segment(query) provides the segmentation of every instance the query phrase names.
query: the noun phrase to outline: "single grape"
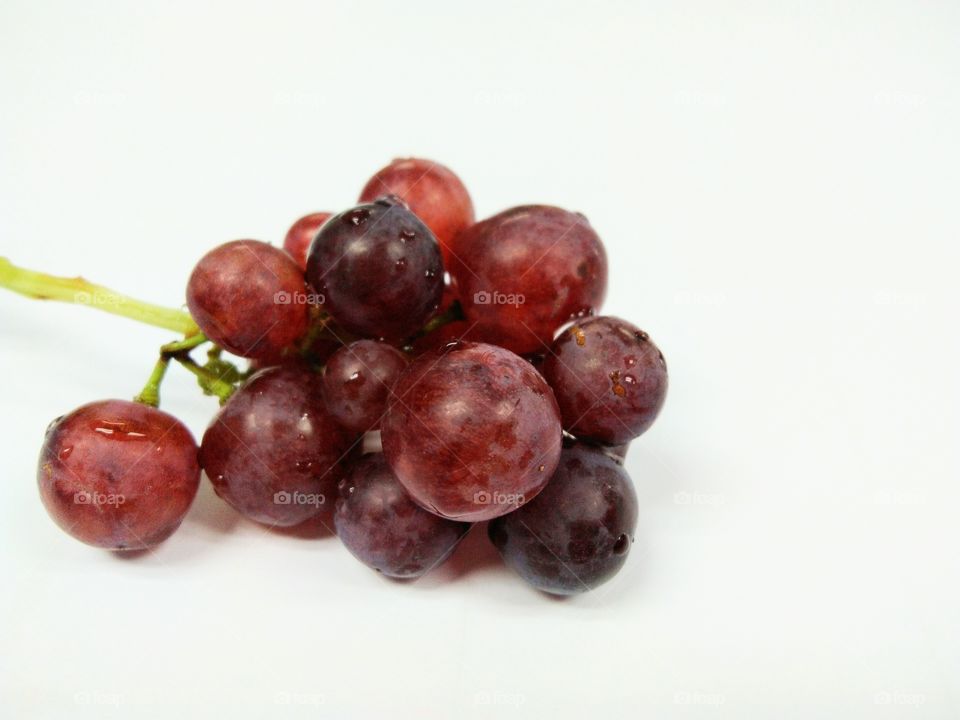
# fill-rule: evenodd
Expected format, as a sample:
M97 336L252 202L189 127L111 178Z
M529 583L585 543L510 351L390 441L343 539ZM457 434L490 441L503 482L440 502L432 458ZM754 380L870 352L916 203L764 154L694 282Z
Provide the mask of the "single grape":
M449 264L455 239L460 232L474 223L474 211L471 199L461 180L450 170L441 164L425 159L408 158L395 160L375 174L364 188L359 198L360 202L368 202L385 195L396 195L403 199L407 205L431 230L439 241L444 257L445 264Z
M87 404L54 421L47 430L38 465L38 483L42 501L52 519L66 532L84 543L113 550L140 550L152 547L167 538L179 527L197 492L200 474L196 444L188 429L176 418L153 407L123 400L107 400Z
M415 504L394 475L382 454L377 453L364 456L350 465L340 483L334 518L337 534L353 555L363 563L389 577L410 579L419 577L440 564L449 556L471 525L438 517Z
M563 420L564 429L578 438L591 440L608 445L622 445L643 433L652 425L664 403L668 385L667 367L663 355L645 332L621 319L607 316L586 319L567 328L555 340L546 358L543 371L556 396Z
M372 340L360 340L338 349L327 361L323 376L323 387L328 410L343 427L352 432L359 433L378 429L385 410L389 391L408 363L404 354L392 346Z
M259 371L234 393L208 426L201 443L200 462L218 495L249 519L273 526L294 526L330 507L342 471L339 462L349 453L353 438L337 425L324 404L320 376L303 365L287 364Z
M462 233L457 240L457 253L450 270L457 282L465 318L477 323L477 338L495 343L522 355L544 351L560 327L571 319L595 313L600 308L606 291L607 261L603 245L584 216L553 207L533 205L513 208L474 225Z
M323 225L311 246L307 264L307 279L320 295L323 306L344 329L359 336L397 340L410 336L418 330L437 308L443 292L443 269L439 247L431 231L398 200L383 198L373 203L362 205L335 216Z
M191 314L203 333L215 343L241 357L276 360L306 332L308 321L307 291L302 271L284 251L253 239L224 243L206 254L194 268L187 286L187 302Z
M548 384L527 361L498 346L466 342L448 345L414 359L395 384L381 428L383 450L396 476L418 504L446 518L477 522L507 513L533 498L541 490L554 470L560 450L561 434L558 409Z
M492 521L488 528L489 537L507 563L531 585L547 593L569 595L590 590L607 581L620 570L625 561L634 537L639 507L634 489L627 472L599 448L580 444L563 448L557 469L544 490L532 501L515 512Z
M332 215L331 213L319 212L306 215L297 220L288 231L284 240L283 247L301 268L305 270L307 256L310 245L318 230Z

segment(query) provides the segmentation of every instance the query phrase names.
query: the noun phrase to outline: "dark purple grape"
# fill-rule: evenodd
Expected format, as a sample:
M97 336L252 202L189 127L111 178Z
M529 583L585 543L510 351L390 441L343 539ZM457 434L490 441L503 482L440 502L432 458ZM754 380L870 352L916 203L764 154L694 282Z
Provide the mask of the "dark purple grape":
M562 414L564 429L578 438L591 440L609 445L621 445L640 435L652 425L664 403L668 385L667 367L663 355L645 332L625 321L614 317L597 317L584 320L569 327L557 337L546 358L543 371L555 394Z
M402 339L418 331L438 306L444 290L443 269L439 247L428 227L398 200L383 198L373 203L361 205L333 217L322 226L310 249L307 265L307 279L322 297L322 305L345 330L364 337Z
M498 344L522 355L545 351L560 327L571 319L592 314L600 308L606 291L607 261L603 244L584 216L553 207L534 205L513 208L474 225L462 233L456 241L456 254L450 271L456 280L462 307L468 321L476 324L473 335L483 341Z
M544 490L532 501L515 512L492 521L488 528L489 537L506 562L531 585L547 593L569 595L591 590L608 580L619 571L625 561L634 537L638 512L637 498L631 481L625 470L599 448L579 444L563 449L557 469Z
M302 269L306 269L306 260L309 247L318 230L332 215L331 213L320 212L307 215L297 220L288 231L282 246Z
M457 520L478 521L502 515L530 500L541 490L555 468L561 445L559 414L550 387L527 361L502 348L485 344L463 342L425 353L410 364L394 387L382 425L383 452L399 480L419 505L441 516Z
M273 526L294 526L329 508L342 471L339 463L349 452L353 438L339 427L327 410L322 396L321 377L307 367L289 364L261 370L232 395L207 428L200 447L200 462L218 495L249 519Z
M350 465L339 485L340 496L336 503L334 520L338 536L353 555L366 565L392 578L417 578L443 562L451 553L471 525L438 517L415 504L394 475L382 454L378 453L364 456Z
M323 378L323 387L328 410L343 427L354 433L361 433L379 428L381 418L385 411L388 393L408 363L402 352L387 344L371 340L360 340L343 347L334 353L326 363Z
M308 321L307 292L303 272L286 252L262 242L251 240L238 240L221 245L206 254L193 270L187 286L187 302L191 315L204 334L214 342L235 354L249 358L276 360L306 332Z
M444 256L444 262L449 263L456 236L475 221L472 200L462 182L451 170L440 164L429 160L414 158L396 159L375 174L364 188L359 199L365 203L385 195L398 195L416 215L428 226L438 239Z
M38 482L42 501L52 519L67 533L88 544L113 550L140 550L154 546L168 537L179 527L197 492L200 474L196 444L188 429L176 418L155 408L123 400L107 400L87 404L54 421L48 428L39 459Z

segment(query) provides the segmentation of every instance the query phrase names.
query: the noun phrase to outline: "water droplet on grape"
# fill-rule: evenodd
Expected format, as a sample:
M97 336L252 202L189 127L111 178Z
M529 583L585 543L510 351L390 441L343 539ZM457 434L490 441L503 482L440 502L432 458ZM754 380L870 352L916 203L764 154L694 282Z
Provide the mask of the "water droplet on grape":
M615 555L621 555L625 553L629 547L630 539L627 534L621 534L617 539L613 547L613 551Z
M69 456L73 450L72 446L67 446L62 448L58 454L58 459L62 461L66 460Z

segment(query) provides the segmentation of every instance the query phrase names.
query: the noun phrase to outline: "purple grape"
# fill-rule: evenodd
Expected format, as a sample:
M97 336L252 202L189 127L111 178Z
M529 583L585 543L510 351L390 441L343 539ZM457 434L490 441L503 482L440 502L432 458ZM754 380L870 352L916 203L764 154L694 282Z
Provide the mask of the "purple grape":
M336 503L334 519L338 536L353 555L366 565L392 578L417 578L443 562L451 553L471 525L445 519L426 511L414 503L397 479L381 453L364 456L351 464L339 484L340 496Z
M381 418L385 410L389 392L408 363L402 352L387 344L370 340L360 340L339 349L328 360L324 369L323 382L324 393L329 411L342 426L352 432L361 433L379 428Z
M556 338L544 363L543 372L554 392L562 415L564 429L580 439L590 440L609 445L621 445L644 433L652 424L663 406L668 386L668 377L666 363L662 354L646 333L630 323L615 317L587 318L569 327Z
M218 495L249 519L273 526L294 526L329 508L342 471L339 462L350 452L352 437L339 427L327 410L323 399L320 376L304 366L290 364L261 370L231 396L206 430L200 447L200 462Z
M588 591L607 581L620 570L625 561L634 537L638 511L636 494L627 472L598 447L577 444L563 449L557 469L544 490L533 500L515 512L493 520L488 527L489 537L507 563L531 585L547 593L567 595Z
M52 519L68 534L88 544L113 550L142 550L153 546L169 537L180 525L197 492L200 475L196 444L188 429L176 418L155 408L123 400L108 400L87 404L54 421L48 428L39 459L38 482L42 501Z
M558 409L549 386L529 363L505 349L486 344L462 342L424 353L412 362L397 381L382 423L382 446L390 466L415 501L432 512L451 519L477 521L503 515L533 498L543 487L554 470L560 452L561 434Z
M373 203L360 205L333 217L321 227L310 248L307 263L307 279L322 297L322 305L344 329L359 336L400 340L418 331L438 306L444 289L443 267L438 242L428 227L397 199L383 198Z

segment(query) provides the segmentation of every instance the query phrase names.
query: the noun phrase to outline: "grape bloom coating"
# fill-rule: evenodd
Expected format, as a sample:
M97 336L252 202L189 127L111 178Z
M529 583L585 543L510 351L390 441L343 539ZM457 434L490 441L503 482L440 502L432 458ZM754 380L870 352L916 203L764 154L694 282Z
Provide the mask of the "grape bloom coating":
M411 363L397 381L382 423L382 445L389 464L404 487L421 506L445 518L474 522L504 515L533 498L544 487L556 467L561 445L560 413L548 384L528 362L507 350L489 344L462 342L424 353Z
M173 416L150 406L122 400L107 400L87 404L54 421L48 428L39 459L38 482L42 501L51 518L66 532L84 543L112 550L140 550L149 548L166 539L179 527L197 492L200 475L196 444L188 429Z

